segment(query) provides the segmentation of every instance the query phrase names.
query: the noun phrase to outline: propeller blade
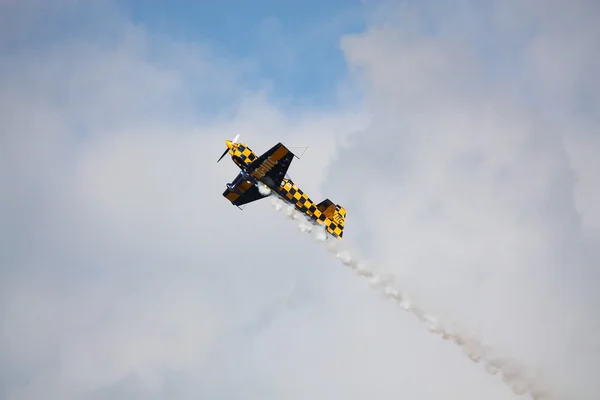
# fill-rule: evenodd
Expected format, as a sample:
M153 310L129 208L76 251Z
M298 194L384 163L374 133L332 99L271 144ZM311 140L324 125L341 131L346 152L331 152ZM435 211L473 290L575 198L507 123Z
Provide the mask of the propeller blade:
M241 134L237 134L233 140L232 139L231 144L235 144L237 141L240 135ZM229 147L228 147L222 155L218 160L217 163L226 155L229 150ZM229 146L229 144L227 145Z
M228 153L229 149L230 148L226 148L224 152L218 160L217 163Z

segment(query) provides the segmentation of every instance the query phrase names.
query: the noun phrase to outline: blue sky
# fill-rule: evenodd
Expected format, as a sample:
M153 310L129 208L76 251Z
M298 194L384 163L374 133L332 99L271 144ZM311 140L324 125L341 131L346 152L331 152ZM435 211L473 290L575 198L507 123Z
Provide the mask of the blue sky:
M273 96L287 99L292 102L308 102L313 105L325 105L334 101L337 85L347 76L346 64L340 46L340 38L343 34L360 32L366 30L365 7L359 0L335 0L326 2L313 0L299 2L270 0L253 2L234 0L184 1L176 2L127 0L118 4L134 22L141 24L154 33L168 36L176 40L207 43L219 54L228 58L248 60L257 66L258 77L271 82Z

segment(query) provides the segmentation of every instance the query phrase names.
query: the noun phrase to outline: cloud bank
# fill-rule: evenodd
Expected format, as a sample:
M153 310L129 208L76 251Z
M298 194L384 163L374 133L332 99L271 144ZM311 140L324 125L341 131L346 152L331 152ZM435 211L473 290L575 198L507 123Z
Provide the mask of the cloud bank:
M341 36L340 45L363 99L347 99L348 90L340 90L341 104L327 110L296 108L272 102L269 90L256 90L252 68L242 61L220 56L203 43L180 43L132 23L116 9L65 4L39 25L36 13L5 5L4 21L19 21L18 28L2 23L0 175L0 238L0 397L8 399L231 398L350 398L382 397L511 399L516 397L501 381L484 373L456 350L387 303L262 203L240 213L219 195L237 171L225 162L214 164L226 139L236 135L260 152L279 140L291 146L309 146L309 151L292 165L291 176L316 200L329 197L349 209L345 241L431 309L463 325L499 352L538 370L553 389L579 399L596 399L600 394L593 371L599 352L596 284L599 280L598 149L598 33L594 26L598 8L594 2L491 2L484 6L465 1L440 4L379 3L367 11L371 27L362 34ZM68 21L69 35L57 28Z
M491 3L479 11L471 1L443 9L409 6L388 8L386 24L380 23L365 33L341 40L347 58L363 81L373 124L366 132L353 136L346 157L331 169L332 182L340 181L351 163L357 166L355 177L365 184L341 197L353 199L348 208L366 210L359 239L369 242L369 254L426 303L465 322L504 353L542 370L548 381L578 398L594 398L599 392L592 376L598 351L596 306L600 303L593 287L598 281L598 222L594 200L599 186L590 177L599 171L589 152L598 148L598 136L593 128L598 122L598 81L594 71L600 60L594 52L600 38L589 17L600 10L590 2L577 2L564 9L557 2L546 7L530 2L517 11L516 3ZM433 367L427 365L420 376L427 380Z

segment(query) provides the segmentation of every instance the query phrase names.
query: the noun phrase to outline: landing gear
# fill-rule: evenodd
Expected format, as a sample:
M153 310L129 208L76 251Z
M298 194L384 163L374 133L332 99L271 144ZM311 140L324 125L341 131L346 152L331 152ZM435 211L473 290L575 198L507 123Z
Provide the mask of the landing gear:
M249 175L245 170L241 170L240 174L243 179L248 181L252 180L251 179Z

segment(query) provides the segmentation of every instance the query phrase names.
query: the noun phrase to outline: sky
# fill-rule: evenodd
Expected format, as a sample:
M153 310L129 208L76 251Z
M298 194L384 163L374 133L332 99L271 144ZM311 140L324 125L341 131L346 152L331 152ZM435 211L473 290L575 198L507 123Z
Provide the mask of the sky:
M600 110L598 3L594 1L407 1L255 2L251 5L236 1L112 2L27 0L0 3L0 399L278 399L383 398L503 400L525 398L463 354L462 349L432 333L416 319L386 299L264 200L239 211L221 195L238 170L228 158L216 163L226 140L236 136L259 154L278 142L308 150L290 166L290 177L317 202L328 197L348 210L343 246L386 276L430 313L440 315L488 346L495 357L518 360L554 399L599 399L596 367L600 352L597 286L600 282L600 188L597 184Z

